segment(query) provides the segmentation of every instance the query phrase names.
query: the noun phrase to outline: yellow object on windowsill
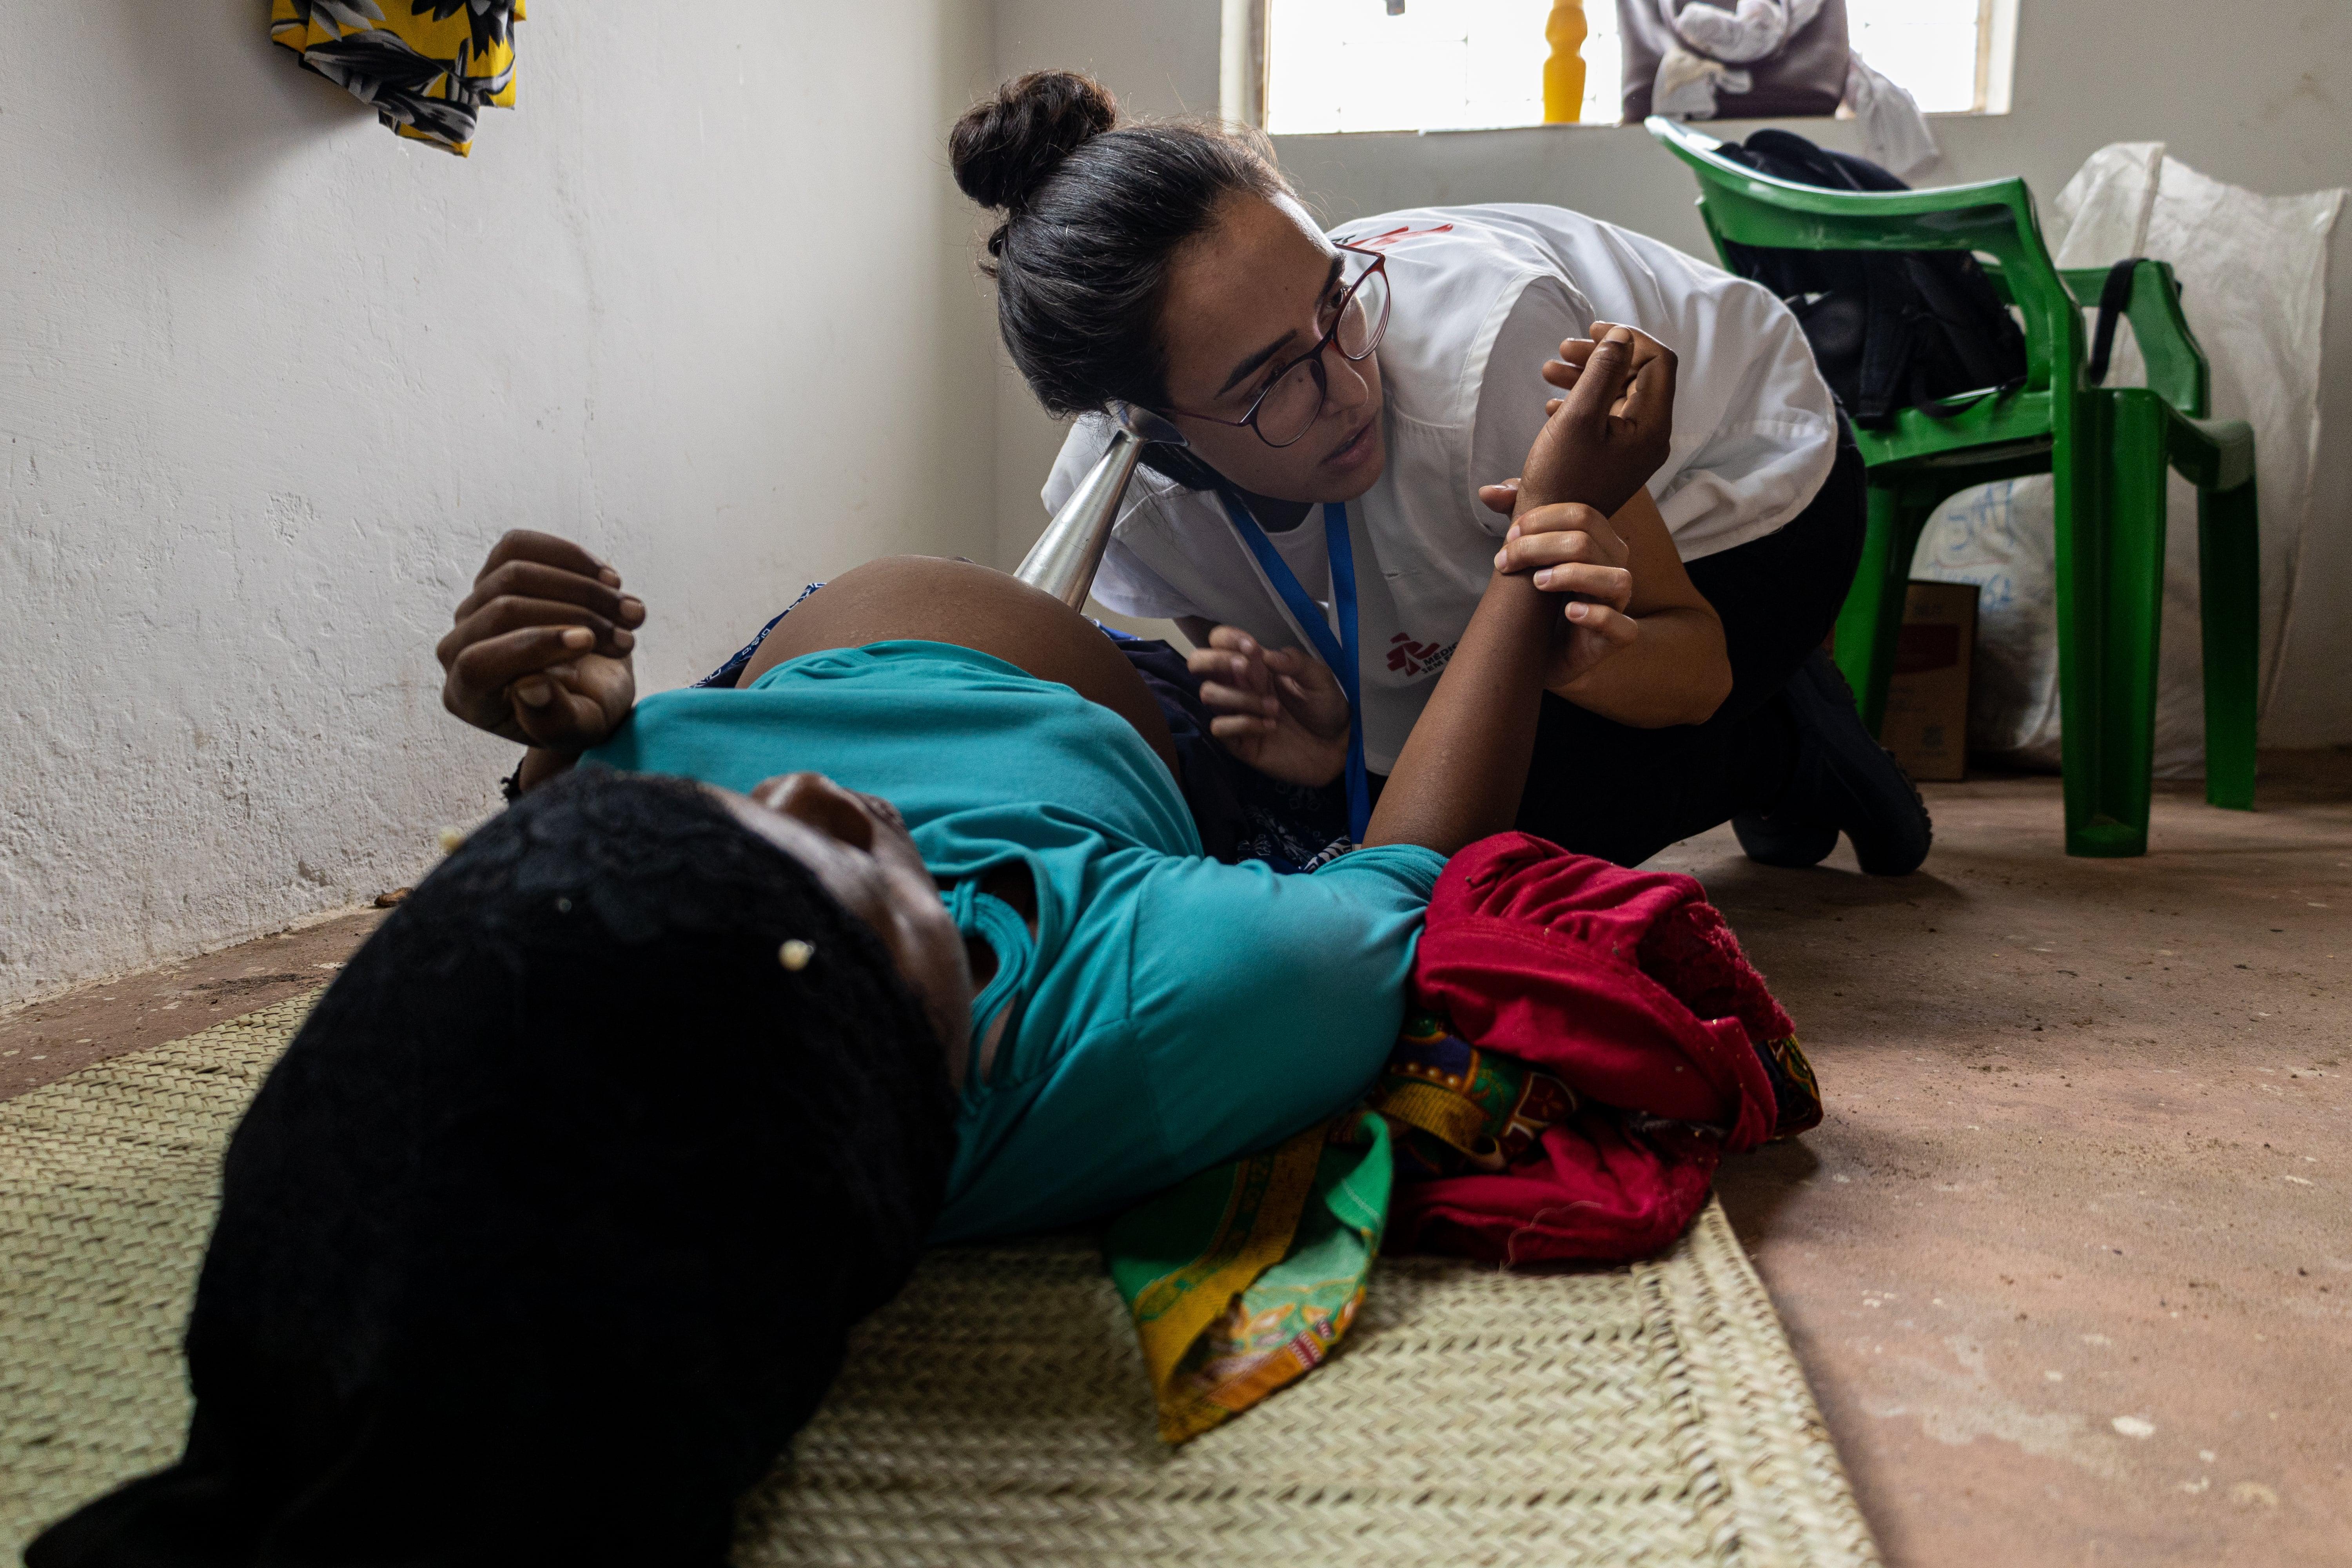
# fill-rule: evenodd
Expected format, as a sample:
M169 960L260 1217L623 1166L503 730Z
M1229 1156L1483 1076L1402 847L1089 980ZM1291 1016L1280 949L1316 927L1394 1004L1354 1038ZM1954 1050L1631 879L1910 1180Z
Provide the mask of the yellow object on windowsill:
M1589 31L1581 0L1554 0L1544 33L1552 49L1543 67L1544 122L1549 123L1571 123L1579 121L1585 90L1587 67L1580 53Z

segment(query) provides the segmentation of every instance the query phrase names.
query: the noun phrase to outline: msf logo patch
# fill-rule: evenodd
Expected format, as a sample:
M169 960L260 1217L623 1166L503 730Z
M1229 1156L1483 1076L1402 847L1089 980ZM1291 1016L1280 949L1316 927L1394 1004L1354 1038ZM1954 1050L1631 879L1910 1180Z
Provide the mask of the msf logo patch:
M1416 643L1406 633L1399 632L1391 638L1387 656L1387 668L1411 679L1441 672L1455 652L1456 644Z

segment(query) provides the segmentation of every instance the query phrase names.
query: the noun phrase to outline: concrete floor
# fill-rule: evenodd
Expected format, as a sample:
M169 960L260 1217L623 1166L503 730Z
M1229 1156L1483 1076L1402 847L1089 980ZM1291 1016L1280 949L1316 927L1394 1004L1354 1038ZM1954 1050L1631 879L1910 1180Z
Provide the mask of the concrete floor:
M2209 809L2193 789L2167 790L2143 860L2065 859L2056 780L2018 777L1927 788L1938 844L1922 874L1895 882L1861 878L1844 849L1826 868L1791 873L1746 862L1727 830L1677 847L1670 861L1701 877L1797 1019L1827 1096L1828 1119L1809 1137L1728 1165L1720 1190L1781 1312L1889 1562L1903 1565L2346 1564L2352 1559L2352 1046L2346 960L2352 957L2352 752L2269 757L2256 815Z
M2340 1564L2352 1561L2352 1034L2344 981L2352 928L2352 752L2267 757L2259 814L2221 813L2174 788L2158 803L2151 855L2132 862L2065 859L2054 779L2002 778L1927 788L1939 838L1926 871L1897 882L1859 877L1846 851L1813 871L1778 871L1745 861L1726 830L1677 847L1663 862L1701 876L1798 1020L1831 1106L1817 1132L1727 1166L1722 1194L1780 1308L1889 1562L1899 1565ZM0 1018L0 1097L298 992L325 977L380 918L370 911L81 992Z

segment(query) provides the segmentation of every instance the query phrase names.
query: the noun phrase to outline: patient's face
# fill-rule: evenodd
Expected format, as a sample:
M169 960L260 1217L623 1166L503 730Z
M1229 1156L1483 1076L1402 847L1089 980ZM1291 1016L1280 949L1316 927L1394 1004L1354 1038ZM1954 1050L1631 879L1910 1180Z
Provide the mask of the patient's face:
M1241 419L1275 376L1315 345L1339 284L1333 268L1339 256L1295 202L1238 195L1227 202L1214 228L1180 251L1171 264L1161 319L1170 407L1229 419ZM1311 502L1353 500L1379 479L1385 459L1381 422L1382 386L1377 353L1359 363L1327 347L1322 359L1329 392L1315 422L1297 442L1280 448L1270 447L1252 429L1218 424L1212 418L1173 416L1197 456L1243 489L1270 499Z
M929 1014L945 1048L950 1077L961 1087L974 989L964 944L897 810L882 798L846 790L820 773L797 773L769 779L745 795L716 791L746 827L804 865L843 908L876 931Z

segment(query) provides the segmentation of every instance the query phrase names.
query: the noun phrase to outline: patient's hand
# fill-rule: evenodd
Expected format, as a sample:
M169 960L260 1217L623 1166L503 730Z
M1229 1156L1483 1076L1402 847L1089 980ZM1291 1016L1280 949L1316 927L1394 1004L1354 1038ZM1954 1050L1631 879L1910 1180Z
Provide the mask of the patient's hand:
M499 540L436 652L445 669L444 706L470 724L520 743L574 754L607 739L634 706L633 630L646 619L642 601L622 593L620 574L577 545L551 535L517 529Z
M1542 367L1545 380L1566 390L1577 386L1587 374L1603 376L1616 395L1606 404L1580 412L1562 398L1550 401L1549 420L1529 449L1517 500L1519 510L1575 501L1613 516L1658 469L1669 455L1677 360L1673 352L1632 328L1594 321L1592 340L1571 340L1562 344L1562 358Z
M1212 714L1211 734L1239 761L1274 777L1314 787L1328 784L1344 770L1350 728L1347 699L1333 674L1305 648L1266 649L1236 626L1218 626L1210 635L1208 647L1196 649L1187 659L1191 671L1202 679L1202 700Z

